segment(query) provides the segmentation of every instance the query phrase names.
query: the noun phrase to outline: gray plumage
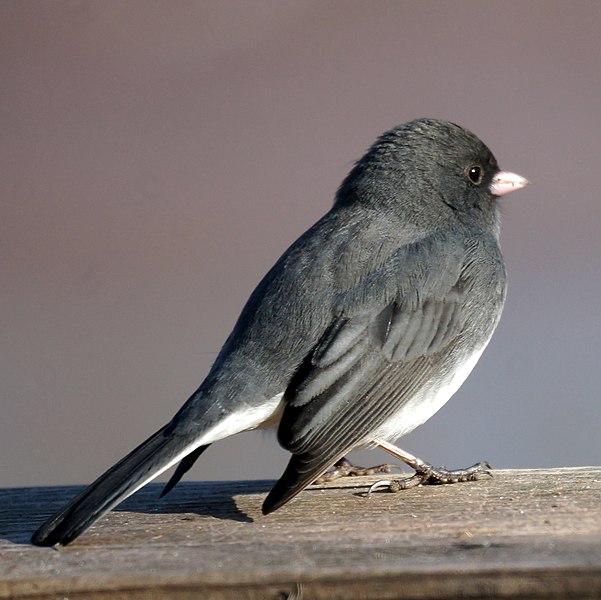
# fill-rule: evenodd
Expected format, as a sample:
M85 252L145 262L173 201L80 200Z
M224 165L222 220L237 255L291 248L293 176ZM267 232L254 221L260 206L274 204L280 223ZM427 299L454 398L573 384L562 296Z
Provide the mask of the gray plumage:
M392 441L433 415L462 382L491 337L502 311L506 285L505 270L498 242L499 220L496 196L490 190L499 169L494 157L482 142L467 130L448 122L422 118L393 129L381 136L340 185L333 208L286 251L253 292L206 379L170 422L101 477L35 533L32 542L41 545L67 544L107 511L178 460L183 460L165 490L170 490L209 444L242 430L277 425L279 443L293 454L287 469L268 496L262 509L267 513L281 506L352 449L368 445L375 436ZM469 169L479 168L479 181Z

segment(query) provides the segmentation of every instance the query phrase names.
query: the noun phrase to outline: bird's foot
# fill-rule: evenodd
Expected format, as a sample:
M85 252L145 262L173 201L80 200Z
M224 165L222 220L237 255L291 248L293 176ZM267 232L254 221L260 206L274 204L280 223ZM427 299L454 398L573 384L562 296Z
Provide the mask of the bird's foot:
M398 470L400 466L391 464L386 464L370 467L362 467L354 465L344 457L337 462L327 471L315 480L314 483L319 484L335 480L339 478L357 476L364 476L378 474L387 474L392 473L394 469Z
M416 467L416 472L412 477L396 480L381 480L372 485L367 493L370 494L375 491L385 490L394 493L421 485L437 485L471 481L475 481L484 477L492 477L492 468L490 464L486 462L481 462L464 469L449 470L443 467L435 468L431 465L427 463L423 463Z

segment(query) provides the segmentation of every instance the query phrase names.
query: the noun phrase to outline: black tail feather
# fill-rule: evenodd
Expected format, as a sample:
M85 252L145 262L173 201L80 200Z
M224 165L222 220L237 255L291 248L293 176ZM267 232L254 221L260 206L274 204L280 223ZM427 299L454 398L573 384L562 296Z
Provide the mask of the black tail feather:
M181 479L186 472L190 469L202 453L208 448L210 444L199 447L182 459L171 477L161 492L160 499L170 492Z
M163 427L100 477L57 513L49 518L33 535L31 540L33 544L41 546L66 545L75 539L99 518L135 491L136 487L158 475L185 447L195 441L185 436L174 435L172 428L166 433L167 427Z

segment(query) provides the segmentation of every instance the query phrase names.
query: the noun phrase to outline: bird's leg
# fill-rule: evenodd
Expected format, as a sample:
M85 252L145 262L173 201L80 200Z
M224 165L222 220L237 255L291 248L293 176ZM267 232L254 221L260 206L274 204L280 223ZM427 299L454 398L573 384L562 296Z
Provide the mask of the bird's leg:
M403 461L417 472L411 477L398 480L381 480L370 486L369 493L382 489L386 489L391 492L396 492L421 485L457 483L458 482L474 481L486 476L492 477L492 466L486 462L478 463L465 469L449 470L443 467L436 468L420 459L384 440L375 438L373 442L391 454Z
M338 461L329 469L313 482L319 484L335 480L343 477L372 475L382 473L387 474L391 473L394 469L399 469L399 465L388 464L384 464L372 467L362 467L354 465L344 457Z

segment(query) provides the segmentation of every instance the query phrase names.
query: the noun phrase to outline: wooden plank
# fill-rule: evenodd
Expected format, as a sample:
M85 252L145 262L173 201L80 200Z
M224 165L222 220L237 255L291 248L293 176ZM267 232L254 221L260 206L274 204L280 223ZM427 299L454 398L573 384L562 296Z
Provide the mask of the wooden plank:
M286 599L290 600L331 599L530 598L601 598L601 466L566 469L497 471L494 478L463 484L417 488L393 494L379 493L366 497L364 488L378 477L341 480L308 489L287 506L266 518L260 514L261 501L273 482L183 483L164 499L158 500L160 484L147 486L89 530L71 546L57 549L36 548L27 543L34 528L81 487L0 489L0 598L138 599L145 598Z

